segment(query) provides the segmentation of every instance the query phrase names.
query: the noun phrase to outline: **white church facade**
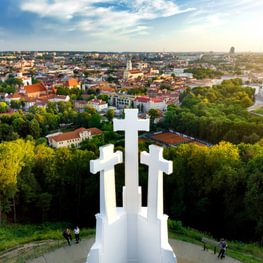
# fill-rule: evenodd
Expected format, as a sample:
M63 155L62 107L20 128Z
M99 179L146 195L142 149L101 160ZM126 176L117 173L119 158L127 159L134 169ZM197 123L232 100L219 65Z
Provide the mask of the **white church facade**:
M124 80L134 80L140 78L142 79L144 77L144 73L140 70L138 69L134 69L132 68L132 64L131 60L127 60L126 69L124 70L123 77Z

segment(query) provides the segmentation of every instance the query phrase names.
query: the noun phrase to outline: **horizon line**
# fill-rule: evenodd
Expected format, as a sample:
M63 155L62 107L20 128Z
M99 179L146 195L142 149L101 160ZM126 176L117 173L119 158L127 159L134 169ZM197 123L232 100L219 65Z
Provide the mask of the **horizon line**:
M193 51L113 51L85 50L60 50L50 49L44 50L46 49L40 50L42 49L36 50L38 49L34 49L30 50L0 50L1 53L16 52L72 52L91 53L229 53L229 51L215 51L211 50L207 51L199 51L201 50ZM250 51L235 51L234 55L235 54L250 53L263 53L263 51L254 51L248 50Z

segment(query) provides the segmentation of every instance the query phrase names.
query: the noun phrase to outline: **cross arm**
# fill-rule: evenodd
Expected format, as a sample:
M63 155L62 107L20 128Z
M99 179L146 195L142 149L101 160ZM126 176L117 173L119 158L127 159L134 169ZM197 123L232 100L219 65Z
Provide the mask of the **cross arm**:
M103 170L107 170L111 169L117 164L122 163L122 152L120 151L113 152L114 145L110 144L108 145L106 145L99 148L100 152L100 156L98 159L90 161L90 169L91 173L95 174L96 173Z
M149 148L150 150L148 154L146 151L145 151L141 153L141 163L144 164L149 165L147 166L153 165L159 170L166 173L167 174L171 174L173 170L173 168L172 161L165 160L163 157L163 148L155 145L150 145Z
M138 109L125 109L125 119L120 119L122 120L117 119L113 119L113 123L114 131L124 130L149 131L149 119L138 119Z

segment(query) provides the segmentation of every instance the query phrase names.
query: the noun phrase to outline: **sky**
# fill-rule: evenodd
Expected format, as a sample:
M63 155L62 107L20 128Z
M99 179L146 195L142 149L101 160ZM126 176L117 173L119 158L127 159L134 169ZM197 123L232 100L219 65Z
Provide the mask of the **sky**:
M182 52L203 51L228 52L231 46L234 46L237 52L263 52L263 0L156 0L86 0L0 0L0 51L13 50L49 50L125 52L123 51L140 52Z

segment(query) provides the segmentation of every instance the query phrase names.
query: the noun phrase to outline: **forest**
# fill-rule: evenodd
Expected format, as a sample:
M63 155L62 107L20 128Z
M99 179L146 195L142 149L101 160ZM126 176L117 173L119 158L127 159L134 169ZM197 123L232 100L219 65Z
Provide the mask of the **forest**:
M263 121L262 117L253 115L247 111L247 108L253 104L254 96L254 89L247 87L243 87L240 79L236 79L223 81L221 85L211 87L198 87L194 89L187 89L180 97L181 105L179 106L173 105L169 106L162 123L163 128L170 128L207 141L211 143L217 143L222 140L237 144L242 142L247 143L254 143L260 140L263 136Z
M253 103L254 92L251 88L241 86L240 80L232 80L211 88L201 87L187 91L181 95L181 106L170 106L157 130L171 128L208 141L214 144L209 148L192 144L183 144L177 147L165 147L164 157L173 161L174 171L172 175L164 175L164 209L171 219L180 220L185 225L210 233L216 237L224 237L234 240L263 242L263 161L262 118L249 115L245 108ZM89 109L82 113L75 113L69 103L62 103L58 105L50 104L46 110L33 107L28 114L18 111L15 115L1 117L0 132L1 139L0 150L0 223L38 223L50 221L62 221L95 227L95 214L99 212L99 175L94 175L89 172L89 161L98 158L98 147L107 143L115 143L115 150L123 150L123 133L113 133L112 128L112 112L107 113L107 119L102 119L99 114ZM47 146L44 134L59 127L60 123L72 123L77 126L102 128L104 135L84 142L80 148L68 148L54 149ZM120 164L115 167L117 204L122 205L122 187L124 183L124 165ZM147 167L140 164L140 184L143 189L143 205L147 205ZM140 141L139 151L147 150L151 141Z
M184 72L188 73L192 73L194 78L198 79L213 78L218 78L222 76L224 74L220 71L218 71L206 68L201 68L202 67L198 68L189 68L184 70Z

